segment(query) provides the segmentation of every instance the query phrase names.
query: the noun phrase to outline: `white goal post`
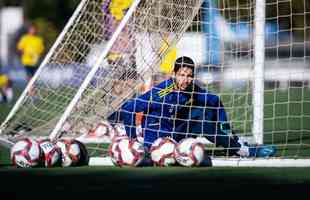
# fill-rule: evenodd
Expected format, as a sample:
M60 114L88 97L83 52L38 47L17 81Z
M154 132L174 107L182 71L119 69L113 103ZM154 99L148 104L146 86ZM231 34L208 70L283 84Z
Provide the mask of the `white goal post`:
M135 0L120 23L119 24L116 29L112 36L107 43L104 49L104 50L96 60L94 65L83 81L76 94L64 112L60 119L57 123L55 127L49 136L51 140L55 140L55 138L58 138L58 134L60 133L60 130L65 122L72 111L72 110L76 105L82 94L93 78L95 74L96 73L106 57L117 39L118 39L120 34L126 25L126 24L136 9L136 8L140 2L140 0Z
M226 150L206 141L206 149L213 161L214 166L258 166L263 167L310 166L310 94L309 83L310 79L309 56L309 11L305 1L301 0L294 3L289 1L243 0L234 1L226 0L125 0L121 1L103 0L82 0L60 35L41 64L33 79L29 83L0 128L0 133L6 144L12 144L22 136L49 137L52 141L64 137L76 138L85 143L90 151L90 165L111 165L111 161L107 157L107 148L111 140L105 128L103 132L102 125L110 114L117 111L125 101L145 92L145 88L160 82L171 75L171 62L180 56L191 56L196 63L195 80L200 86L219 96L225 107L229 121L236 135L250 143L277 146L277 153L274 157L265 159L229 157Z
M266 10L265 4L265 0L256 0L254 27L255 27L254 33L254 72L255 76L253 83L253 131L254 141L258 144L263 144L264 111L263 112L264 106L264 79L265 49L264 51L265 43L265 8Z

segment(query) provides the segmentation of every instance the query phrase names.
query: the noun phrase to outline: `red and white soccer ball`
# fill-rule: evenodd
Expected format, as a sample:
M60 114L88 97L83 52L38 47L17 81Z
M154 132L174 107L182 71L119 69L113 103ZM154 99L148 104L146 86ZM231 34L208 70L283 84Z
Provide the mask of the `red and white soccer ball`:
M118 137L127 136L126 129L125 130L125 125L120 123L118 123L114 125L115 134L114 137Z
M175 156L176 160L180 165L188 167L195 166L199 166L199 165L203 160L205 156L204 147L203 143L200 142L194 138L185 138L178 143L175 152Z
M107 137L111 140L112 140L116 133L115 134L115 130L111 124L107 121L101 120L91 131L90 129L90 134L95 136L97 138Z
M27 168L38 166L40 163L41 155L41 150L38 142L33 139L29 138L25 138L18 141L12 146L10 154L11 160L13 165L18 167Z
M176 143L172 138L166 137L161 137L157 139L156 139L152 145L150 149L151 157L152 161L158 166L168 166L172 165L176 163L176 161L174 153L176 149Z
M82 136L82 139L96 139L94 140L98 141L101 139L108 139L109 143L110 142L112 141L114 137L125 136L126 134L125 126L124 125L119 123L114 125L114 128L108 121L102 120L93 127L95 128L90 129L85 135L84 133L84 138Z
M62 157L62 153L60 148L54 144L49 140L47 139L42 139L44 140L40 140L39 143L41 149L43 153L42 161L43 161L45 167L52 167L58 165L60 162Z
M130 139L129 137L125 136L118 136L120 137L115 137L109 147L109 154L111 158L114 165L119 166L126 166L124 165L131 166L136 166L140 164L144 157L145 151L142 143L141 143L134 139Z
M81 158L81 150L79 144L76 140L72 139L61 139L56 142L56 146L57 146L61 149L62 155L62 160L61 165L64 167L74 166L78 165L79 162Z

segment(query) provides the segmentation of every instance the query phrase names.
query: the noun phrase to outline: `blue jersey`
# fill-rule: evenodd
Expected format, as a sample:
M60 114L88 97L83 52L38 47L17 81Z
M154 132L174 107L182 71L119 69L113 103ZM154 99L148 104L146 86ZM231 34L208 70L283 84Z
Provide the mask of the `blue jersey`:
M117 119L125 125L127 134L132 137L136 137L135 122L135 114L138 112L143 112L144 116L142 122L142 127L144 131L144 138L145 146L149 147L158 137L170 136L178 141L186 137L192 137L204 135L212 142L225 147L231 146L240 147L239 143L235 143L237 142L229 135L230 129L226 113L219 97L210 93L194 84L191 91L181 91L175 90L175 84L173 79L168 79L155 86L149 91L142 95L130 100L123 104L117 116L115 114L110 117L110 119Z

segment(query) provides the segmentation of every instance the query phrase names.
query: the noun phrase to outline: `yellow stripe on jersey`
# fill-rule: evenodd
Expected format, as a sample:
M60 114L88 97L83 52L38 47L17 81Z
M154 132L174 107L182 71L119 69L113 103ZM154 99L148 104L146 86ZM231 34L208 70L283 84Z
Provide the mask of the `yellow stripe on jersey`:
M158 93L158 94L161 99L164 95L165 96L173 91L175 84L174 83L170 85L165 88L161 89Z

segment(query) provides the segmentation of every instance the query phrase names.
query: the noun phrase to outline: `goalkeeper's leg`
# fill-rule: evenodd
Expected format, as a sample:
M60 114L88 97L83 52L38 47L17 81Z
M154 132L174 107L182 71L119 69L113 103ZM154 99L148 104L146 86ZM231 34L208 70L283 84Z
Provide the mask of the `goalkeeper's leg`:
M223 146L223 147L228 149L229 155L235 155L243 157L267 157L274 156L276 152L276 150L275 146L271 145L254 145L252 146L247 144L242 141L235 135L231 136L225 135L218 135L214 136L207 136L207 139L216 144L216 146Z
M214 124L210 123L205 123L204 130L204 132L209 134L205 134L205 136L209 141L213 143L217 146L221 146L227 149L229 155L231 156L235 155L243 157L267 157L274 156L276 152L276 150L275 146L269 145L257 145L251 146L246 143L245 143L231 130L227 131L223 131L219 126L219 124L216 129ZM202 131L201 126L193 126L192 131L194 133L198 133Z

